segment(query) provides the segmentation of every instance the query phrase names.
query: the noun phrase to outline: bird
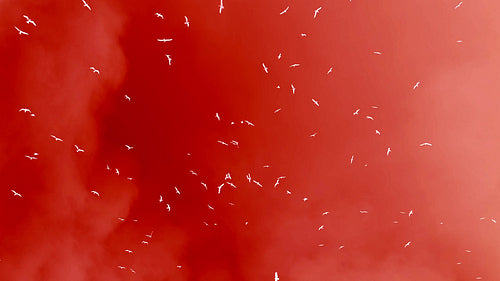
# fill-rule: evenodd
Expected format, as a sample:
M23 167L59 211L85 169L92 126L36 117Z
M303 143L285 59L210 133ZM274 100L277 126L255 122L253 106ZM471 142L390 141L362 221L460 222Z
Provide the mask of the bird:
M350 164L352 164L353 163L354 155L352 155L350 160Z
M234 188L237 188L234 184L230 182L226 182L226 183Z
M76 149L77 154L79 152L84 152L84 150L79 148L77 145L74 145L74 146Z
M156 11L155 16L158 18L164 19L164 16L161 14L157 12Z
M377 135L381 135L380 131L376 130L375 129L375 132Z
M282 109L280 108L277 109L273 112L276 113L280 111Z
M176 193L180 195L181 194L178 188L176 187L173 188L175 189Z
M55 141L59 141L62 142L63 140L53 135L50 135L50 137L52 137Z
M423 143L418 146L432 146L432 144L427 142Z
M20 112L29 113L31 113L31 110L27 108L22 108L18 111Z
M322 214L323 216L329 214L331 212L325 211L327 212L323 212Z
M220 1L219 10L219 14L221 14L223 9L224 9L223 2L223 0Z
M324 230L324 225L322 225L317 229L320 230Z
M141 244L145 244L146 245L150 243L146 241L145 241L141 241Z
M300 33L301 37L306 37L308 35L305 33L301 33L301 35Z
M317 15L322 8L323 7L321 7L317 8L314 12L314 14L313 18L316 18Z
M382 53L377 51L375 51L372 53L379 55L383 54Z
M266 73L268 73L268 67L266 67L266 66L263 62L262 64L263 68Z
M413 90L414 90L419 86L420 82L418 82L413 86Z
M251 176L250 173L246 175L247 180L250 182L251 182L252 178L251 180Z
M15 26L14 25L15 29L19 32L19 35L30 35L28 33L21 30Z
M333 69L333 67L332 67L328 70L327 75L331 73Z
M119 220L123 222L124 220L125 222L125 219L118 217L120 218L116 218Z
M202 182L201 181L201 185L204 186L205 189L208 190L206 183Z
M318 101L317 101L314 99L312 99L312 101L315 105L319 107L319 105Z
M314 133L308 136L311 137L315 137L317 134L317 132Z
M274 281L279 281L278 273L276 271L275 274Z
M285 192L289 195L291 195L291 192L288 190Z
M304 200L303 201L305 202L309 199L306 197L302 199Z
M187 16L184 16L185 20L184 24L187 25L188 28L190 24L188 20Z
M87 4L85 0L82 0L83 4L84 2L84 7L88 8L91 12L91 9L89 5Z
M295 90L296 90L293 84L291 84L292 94L295 94Z
M36 23L27 16L25 15L22 16L26 19L26 23L29 24L34 24L32 25L36 26Z
M118 176L120 173L118 169L116 168L115 167L115 171Z
M36 160L37 158L33 156L31 156L25 155L25 157L30 159L31 160Z
M13 192L13 196L23 197L22 196L21 194L16 192L17 191L11 190Z
M246 120L243 121L248 125L252 126L256 126L254 124Z
M97 191L92 190L94 191L91 191L91 194L93 194L97 196L101 196L100 195Z
M279 177L278 177L275 184L274 183L274 188L278 187L276 186L279 185L281 179L285 179L287 177L285 176L281 176Z
M171 66L172 60L171 56L167 54L166 55L168 62L169 66Z
M408 247L411 243L413 241L410 241L406 243L404 247L404 248Z
M260 187L263 187L261 183L255 180L252 180L252 182L253 182Z
M371 106L371 108L378 109L378 106Z
M163 198L161 194L159 200L160 203L163 202Z
M278 55L278 60L281 59L282 55L280 52Z
M174 39L161 38L163 39L157 39L158 42L169 42L173 40Z
M286 13L288 11L289 7L288 5L281 13L280 11L280 15L282 15Z
M128 95L124 95L124 97L126 100L131 101L131 99Z
M358 115L360 110L361 109L357 109L353 114L353 116L356 115Z
M462 4L464 2L459 2L461 3L457 3L459 4L455 6L454 9L455 9L459 8Z
M226 146L228 146L228 144L222 141L218 140L217 142Z
M197 176L198 174L192 170L189 171L189 172L194 175Z
M169 213L171 210L171 208L169 204L166 204L166 208Z
M100 71L94 67L92 65L89 69L93 71L93 73L98 73L96 74L100 75Z
M151 238L152 238L153 231L152 230L151 234L147 235L145 235L146 237Z
M134 270L131 268L129 268L130 271L135 274L136 273L135 270Z
M180 269L181 268L183 267L179 265L175 266Z
M120 269L126 269L126 267L122 266L116 266Z
M232 139L230 143L235 146L239 147L239 145L237 141L233 140Z
M126 249L125 252L129 253L133 253L133 251Z
M220 194L221 190L222 186L223 188L224 183L217 187L218 189L218 194Z
M130 150L134 148L134 147L127 145L124 146L128 149L126 150Z
M366 116L367 119L374 120L374 118L370 116Z
M341 249L345 247L346 246L343 245L339 246L339 249Z
M408 213L409 218L413 213L413 210L410 210L409 215Z
M364 210L360 211L360 213L365 214L369 213L367 212L369 211L362 211Z
M215 209L211 206L207 204L207 205L210 210L214 210Z
M215 117L218 121L220 121L220 117L218 113L217 114L216 112Z
M387 154L388 157L390 152L391 152L391 149L390 146L387 150L386 154Z
M289 66L291 68L300 66L300 64L296 63Z

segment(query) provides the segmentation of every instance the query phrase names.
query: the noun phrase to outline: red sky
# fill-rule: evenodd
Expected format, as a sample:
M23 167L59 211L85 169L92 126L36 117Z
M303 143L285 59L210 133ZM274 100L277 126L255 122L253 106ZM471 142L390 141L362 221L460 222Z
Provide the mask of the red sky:
M499 1L468 1L309 1L226 0L219 14L219 1L87 1L91 11L80 1L1 1L0 29L1 81L0 131L0 280L107 280L243 280L273 280L276 271L281 281L347 280L372 281L380 280L439 281L500 280L500 234L496 218L500 219L500 160L499 29ZM27 24L24 14L37 24ZM34 116L20 111L27 107ZM29 34L19 34L16 27Z

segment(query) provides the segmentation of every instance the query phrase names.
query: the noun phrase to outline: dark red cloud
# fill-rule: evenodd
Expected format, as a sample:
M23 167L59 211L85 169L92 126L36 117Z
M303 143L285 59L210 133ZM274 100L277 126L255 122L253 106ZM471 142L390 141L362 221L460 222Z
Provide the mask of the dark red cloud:
M0 280L271 280L277 271L281 280L476 280L498 280L500 256L497 224L499 191L498 165L500 129L498 71L498 4L486 1L456 3L451 1L315 2L224 1L224 10L219 14L219 1L143 2L133 3L88 1L91 12L78 0L41 3L34 1L1 2L0 39L2 92L1 115L0 169L2 178L0 202ZM26 23L23 14L36 21L36 27ZM28 107L35 116L18 111ZM30 34L18 35L15 26ZM38 152L36 161L26 158ZM172 38L171 42L158 42L162 38ZM57 136L65 141L57 142L50 135ZM77 153L74 144L86 151ZM23 195L14 197L11 189ZM323 7L314 19L316 8ZM183 24L187 16L191 26Z

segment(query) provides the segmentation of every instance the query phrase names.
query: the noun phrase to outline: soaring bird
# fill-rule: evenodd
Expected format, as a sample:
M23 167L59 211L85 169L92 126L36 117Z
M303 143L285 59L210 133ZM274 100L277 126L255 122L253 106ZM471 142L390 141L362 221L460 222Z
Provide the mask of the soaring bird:
M93 73L98 73L96 74L100 75L100 71L94 67L92 65L89 69L93 71Z
M159 13L155 13L155 16L159 18L164 19L163 15Z
M26 19L26 23L29 24L34 24L32 25L36 26L36 23L27 16L25 15L22 16Z
M28 33L21 30L15 26L15 28L19 33L19 35L30 35Z
M12 191L14 196L22 197L22 195L21 194L16 192L17 191L11 190Z

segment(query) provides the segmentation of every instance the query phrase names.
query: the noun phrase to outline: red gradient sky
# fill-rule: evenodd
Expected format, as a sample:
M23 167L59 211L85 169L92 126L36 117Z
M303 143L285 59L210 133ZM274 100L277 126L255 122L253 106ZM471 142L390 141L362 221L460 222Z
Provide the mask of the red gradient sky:
M0 1L0 26L1 86L0 119L0 281L161 280L273 280L276 271L281 281L349 280L368 281L386 280L431 281L500 280L500 233L496 218L500 219L500 113L499 2L490 0L464 1L438 0L410 1L309 1L225 0L221 15L218 1L87 1L92 10L86 9L81 1ZM36 21L36 26L26 24L23 14ZM35 116L18 111L28 107ZM157 38L173 38L171 42L158 42ZM92 66L100 70L99 75L88 69ZM248 174L263 187L246 179ZM30 35L18 34L16 26ZM77 153L74 144L86 150ZM314 10L323 7L314 19ZM186 15L191 26L183 24ZM26 158L37 152L37 159ZM64 139L56 142L50 135ZM173 58L170 66L166 54ZM224 183L219 195L217 187Z

